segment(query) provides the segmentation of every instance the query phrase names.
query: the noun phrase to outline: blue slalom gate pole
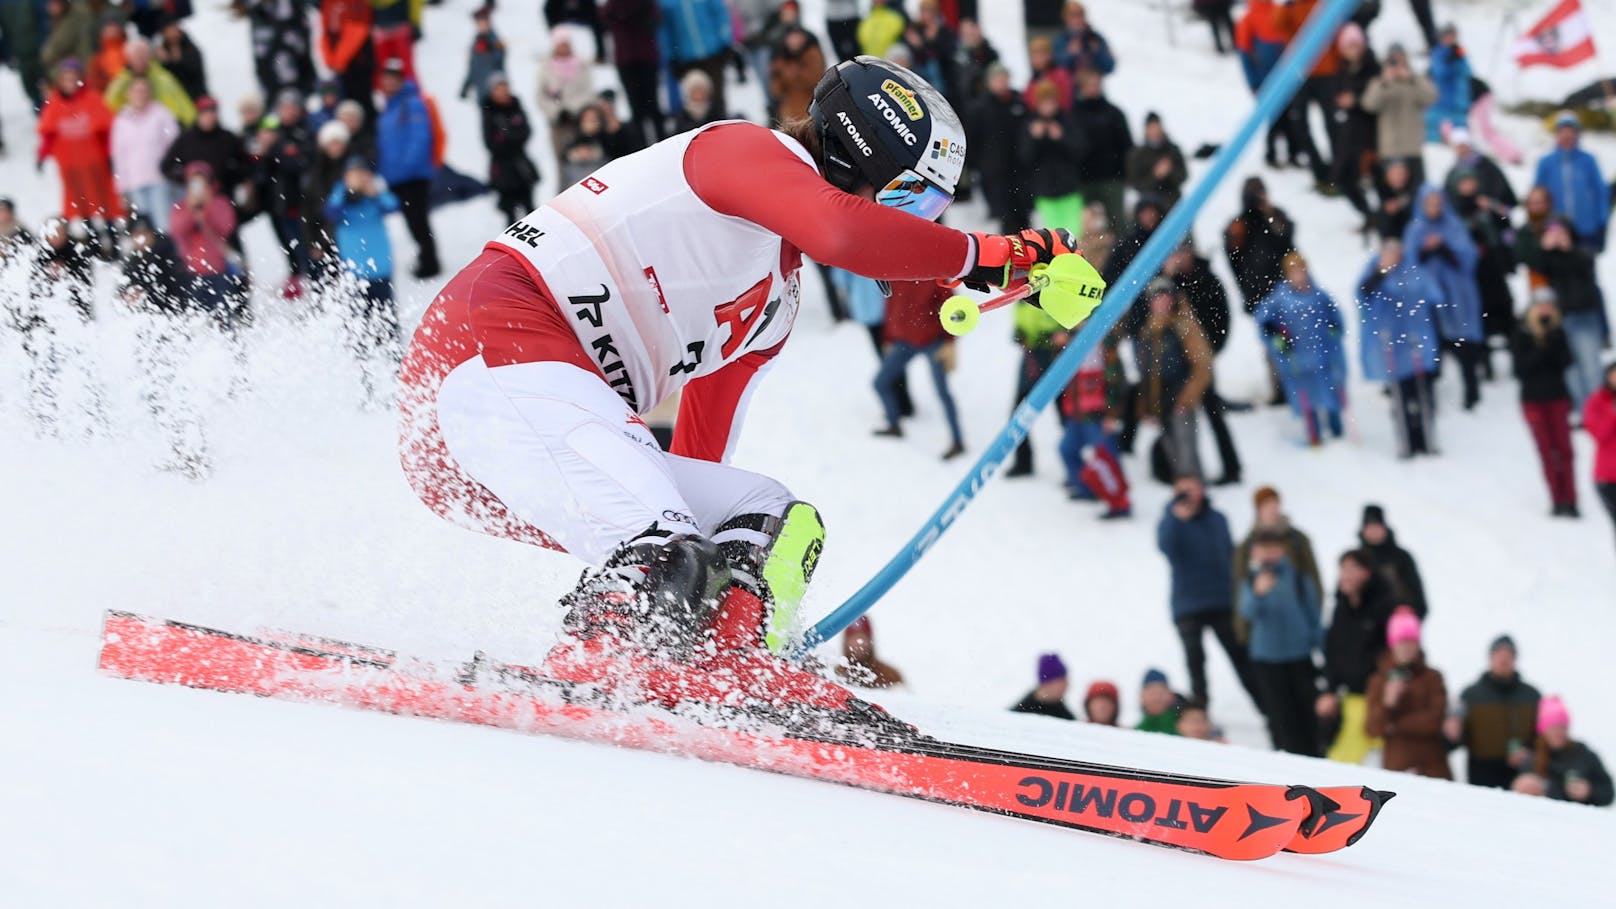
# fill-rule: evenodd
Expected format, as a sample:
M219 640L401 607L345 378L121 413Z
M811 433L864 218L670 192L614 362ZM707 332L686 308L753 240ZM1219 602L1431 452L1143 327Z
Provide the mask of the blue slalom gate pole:
M1015 409L1009 421L964 478L907 544L851 597L806 632L799 649L804 652L837 635L885 595L940 538L1026 436L1041 411L1053 401L1115 322L1132 306L1146 279L1157 273L1171 249L1189 232L1195 217L1258 132L1273 121L1289 103L1306 76L1356 6L1359 0L1325 0L1307 22L1260 88L1253 111L1214 158L1207 172L1170 212L1105 297L1103 304L1087 319L1075 337Z

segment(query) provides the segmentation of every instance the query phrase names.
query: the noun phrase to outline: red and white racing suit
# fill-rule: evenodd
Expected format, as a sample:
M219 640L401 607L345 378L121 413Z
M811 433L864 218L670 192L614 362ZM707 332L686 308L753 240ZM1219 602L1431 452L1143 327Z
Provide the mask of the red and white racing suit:
M402 368L401 459L412 488L439 514L473 529L566 550L595 563L654 522L667 531L709 535L728 519L750 513L781 515L793 496L771 479L726 465L752 388L788 337L799 307L798 272L802 256L883 280L959 277L973 265L975 243L968 235L843 193L823 181L805 148L786 135L747 123L724 122L675 137L608 165L511 226L445 286L418 326ZM671 454L662 452L639 415L683 389Z

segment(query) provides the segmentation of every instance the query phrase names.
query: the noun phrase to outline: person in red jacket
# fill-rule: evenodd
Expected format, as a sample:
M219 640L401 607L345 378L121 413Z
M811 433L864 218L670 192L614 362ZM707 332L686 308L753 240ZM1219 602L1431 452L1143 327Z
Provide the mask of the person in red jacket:
M322 0L320 8L320 53L324 62L340 80L343 97L357 100L365 110L367 122L374 117L373 87L376 76L376 52L372 32L374 14L370 0Z
M483 532L571 552L593 564L563 601L569 638L553 656L688 659L698 646L722 653L788 650L796 641L796 608L824 544L818 512L771 478L729 465L746 407L769 364L786 343L800 305L799 273L803 257L880 280L1017 285L1032 266L1075 248L1066 231L1024 231L1012 237L969 234L934 223L952 199L965 159L963 126L943 96L914 73L878 58L861 57L827 71L815 93L811 116L774 130L737 120L710 124L609 163L503 231L437 295L415 333L401 373L401 461L419 497L442 516ZM642 416L679 392L681 401L670 452L659 447ZM1073 325L1092 308L1086 301L1061 315Z
M899 422L901 409L897 387L911 359L924 354L929 364L934 384L949 427L951 444L941 457L946 461L958 456L965 451L956 407L948 386L947 372L951 370L955 350L951 337L942 328L939 312L953 292L933 281L891 282L883 324L883 358L873 383L883 407L887 426L874 432L878 436L901 438L904 434Z
M1599 495L1613 521L1616 522L1616 362L1612 362L1605 370L1603 383L1585 402L1582 417L1584 427L1594 439L1596 446L1594 478Z
M83 67L77 60L68 59L58 66L55 86L41 112L37 128L40 139L36 162L40 167L47 158L55 158L63 189L63 215L70 220L99 219L106 222L123 217L124 210L115 185L111 162L110 139L113 117L102 96L85 85Z
M236 278L230 258L229 240L238 225L235 210L228 197L220 193L212 167L206 161L194 161L186 166L184 195L174 205L169 217L170 234L187 269L194 278L195 304L228 327L233 307Z

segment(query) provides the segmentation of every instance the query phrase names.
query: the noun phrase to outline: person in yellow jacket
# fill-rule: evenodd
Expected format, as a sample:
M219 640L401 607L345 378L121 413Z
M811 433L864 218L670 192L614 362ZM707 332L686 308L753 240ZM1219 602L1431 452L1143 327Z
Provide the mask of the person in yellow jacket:
M861 53L882 58L900 40L907 25L907 18L900 8L896 8L889 0L872 0L872 9L859 25L857 35Z
M116 115L126 103L130 84L136 76L143 76L151 86L154 100L170 111L182 127L190 127L197 117L195 103L175 76L152 58L152 50L148 40L137 37L127 41L124 51L125 67L108 85L105 95L106 104Z

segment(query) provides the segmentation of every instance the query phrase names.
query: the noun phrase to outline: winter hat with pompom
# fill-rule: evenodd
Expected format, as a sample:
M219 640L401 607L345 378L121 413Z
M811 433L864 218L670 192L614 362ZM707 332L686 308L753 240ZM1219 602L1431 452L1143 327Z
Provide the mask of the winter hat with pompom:
M1389 647L1405 641L1420 642L1422 628L1420 620L1411 608L1406 606L1401 606L1392 614L1387 627L1387 640Z
M1549 696L1542 699L1538 706L1536 725L1536 731L1540 735L1552 726L1562 726L1569 727L1571 720L1568 709L1561 698L1557 696Z

